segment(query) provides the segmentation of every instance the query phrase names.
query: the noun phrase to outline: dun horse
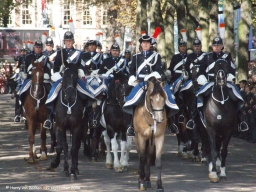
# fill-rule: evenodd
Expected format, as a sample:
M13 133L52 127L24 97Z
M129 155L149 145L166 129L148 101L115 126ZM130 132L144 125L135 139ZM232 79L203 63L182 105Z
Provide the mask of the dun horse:
M217 158L221 153L220 176L222 178L226 178L225 167L225 163L228 151L228 145L232 135L233 131L237 126L237 118L235 118L237 115L237 110L233 102L229 96L229 89L228 84L226 80L226 76L228 71L228 62L222 59L216 61L214 68L215 76L215 80L212 92L207 98L203 108L204 117L204 121L209 138L210 145L211 151L210 155L209 172L209 178L211 182L218 182L219 178L217 174L217 170L216 165Z
M26 91L26 93L22 95L21 99L23 103L24 108L23 115L26 119L28 128L29 138L29 157L28 162L31 163L35 163L35 157L36 157L34 145L35 141L35 135L37 124L38 123L40 124L41 134L41 155L40 160L46 160L47 158L46 139L46 129L42 129L42 123L46 120L47 116L47 110L45 106L45 102L47 97L47 94L45 88L43 84L44 74L44 61L39 62L41 63L36 63L32 62L32 66L33 66L32 70L31 79L31 84L30 88Z
M139 157L139 189L144 190L151 187L150 174L150 167L152 158L156 158L155 161L155 165L157 169L157 191L164 191L162 186L161 175L161 170L162 164L161 159L162 151L164 140L164 136L167 124L167 119L165 106L166 94L163 89L164 83L160 81L154 77L150 77L147 82L147 90L145 94L145 98L144 102L139 105L135 108L134 117L133 119L135 132L135 141L137 150ZM153 156L154 152L154 145L156 152L155 150L156 157Z
M126 138L127 125L131 120L130 115L122 111L122 107L125 102L125 96L127 96L130 91L130 87L128 84L128 77L123 74L119 74L114 74L114 77L111 82L108 89L108 98L105 103L105 107L103 107L103 114L101 120L101 124L107 129L103 133L105 143L107 148L106 163L106 168L113 168L113 163L111 154L110 143L111 141L112 150L114 154L114 169L118 172L128 171L129 152L131 148L132 144L132 138ZM119 161L118 154L118 145L117 140L118 140L117 136L121 136L121 156Z

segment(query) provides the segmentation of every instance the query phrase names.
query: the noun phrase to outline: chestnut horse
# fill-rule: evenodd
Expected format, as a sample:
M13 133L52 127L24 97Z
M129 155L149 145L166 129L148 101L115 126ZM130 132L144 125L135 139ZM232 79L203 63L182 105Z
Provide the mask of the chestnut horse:
M161 169L162 165L161 158L165 132L167 125L167 118L165 106L165 102L167 96L163 88L165 84L154 77L150 77L147 82L147 90L145 94L145 98L144 102L136 106L134 113L133 120L135 132L135 140L137 150L139 157L139 179L138 183L139 187L139 190L144 190L151 187L150 174L150 168L152 159L155 158L155 165L157 169L157 191L164 191L162 186L161 175ZM154 146L155 148L155 156L154 158Z
M31 86L30 87L21 97L22 99L24 108L23 115L26 119L28 128L29 138L29 147L30 145L28 163L35 163L35 158L36 156L34 148L35 138L35 134L38 123L39 124L41 132L41 149L40 147L41 155L40 160L46 160L47 158L46 139L46 129L42 128L42 124L47 118L47 110L45 106L45 102L47 98L47 95L46 90L43 83L44 77L44 61L43 59L40 63L36 63L32 62Z

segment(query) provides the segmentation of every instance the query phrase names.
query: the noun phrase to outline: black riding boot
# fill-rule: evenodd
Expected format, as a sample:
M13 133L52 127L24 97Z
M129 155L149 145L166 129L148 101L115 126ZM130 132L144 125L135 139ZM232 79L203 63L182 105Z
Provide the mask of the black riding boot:
M171 133L176 134L180 133L179 132L179 130L176 124L175 123L175 117L173 116L171 117L169 117L168 120L168 129L169 129ZM180 118L181 114L178 119L179 122Z
M46 119L43 125L43 127L47 129L51 129L52 127L52 123L53 119L52 115L52 111L53 110L49 109L48 108L47 113L48 111L47 120Z
M21 105L19 103L19 97L20 96L16 95L15 106L15 114L14 123L20 123L21 121L21 116L20 118L21 112Z
M136 136L135 135L135 133L133 125L133 116L131 122L128 126L127 131L127 136L132 137Z
M194 119L197 113L197 106L195 105L197 105L196 101L196 97L193 101L190 114L190 120L187 122L186 127L187 129L191 129L191 130L195 128L195 124Z
M249 127L246 121L246 114L245 114L241 111L239 111L238 114L238 131L244 132L245 131L249 130Z

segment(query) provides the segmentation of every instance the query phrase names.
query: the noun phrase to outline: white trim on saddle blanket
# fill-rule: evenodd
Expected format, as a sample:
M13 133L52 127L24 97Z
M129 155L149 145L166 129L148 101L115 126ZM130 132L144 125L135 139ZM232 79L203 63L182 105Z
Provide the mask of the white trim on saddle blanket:
M203 96L207 95L210 91L211 93L210 87L211 89L214 85L214 82L209 82L200 88L196 95L198 97L197 102L197 108L199 108L203 106ZM236 100L241 103L238 106L238 108L241 108L243 105L244 101L241 95L239 90L238 89L234 84L227 82L227 86L229 89L230 90L229 93L230 98L235 101Z
M106 123L104 115L104 109L106 104L106 100L105 100L102 105L101 110L101 114L102 114L100 119L100 123L106 130L107 128Z
M173 94L176 94L179 90L182 83L183 77L181 76L170 86L170 90L171 90Z
M101 76L99 77L95 76L91 77L92 76L87 76L86 79L85 83L87 88L94 97L96 97L101 93L104 91L107 92L108 88L108 85L109 81L108 83L109 78L108 77L106 78Z
M32 81L30 78L26 80L25 80L23 84L17 94L20 95L20 96L30 88Z
M189 89L193 86L193 84L192 80L189 80L187 81L181 85L180 93L181 92L185 91Z

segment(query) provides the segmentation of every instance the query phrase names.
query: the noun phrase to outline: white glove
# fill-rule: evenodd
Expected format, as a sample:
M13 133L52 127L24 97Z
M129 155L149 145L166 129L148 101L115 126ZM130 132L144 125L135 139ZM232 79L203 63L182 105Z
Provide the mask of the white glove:
M166 70L164 73L166 77L170 77L171 75L171 71L170 70Z
M20 72L20 75L23 80L27 79L27 75L28 77L27 73L23 72Z
M51 80L55 82L62 78L59 72L54 73L51 77Z
M78 76L81 80L84 76L85 77L84 71L82 69L78 69Z
M232 80L236 77L232 74L230 72L227 76L227 80L228 82L232 82Z
M45 73L44 74L44 78L45 80L49 80L50 78L49 74Z
M102 77L108 78L109 75L104 73L105 74L101 74Z
M98 73L99 69L95 70L93 70L90 75L92 76L96 76Z
M134 75L130 76L130 77L128 81L128 84L131 86L135 87L138 83L138 82Z

